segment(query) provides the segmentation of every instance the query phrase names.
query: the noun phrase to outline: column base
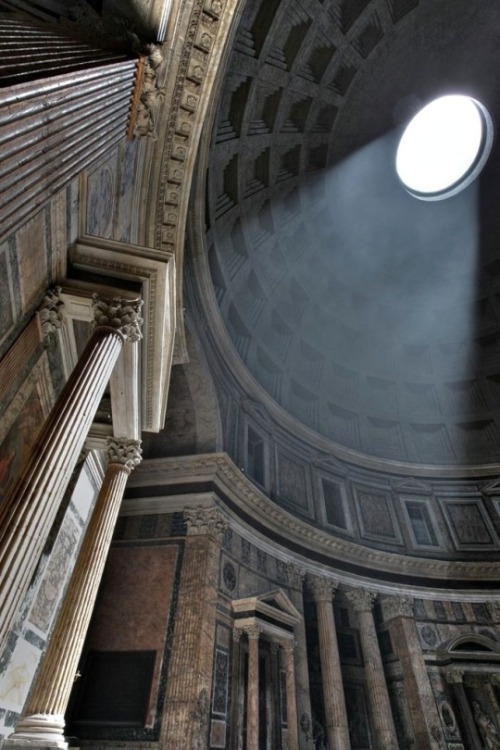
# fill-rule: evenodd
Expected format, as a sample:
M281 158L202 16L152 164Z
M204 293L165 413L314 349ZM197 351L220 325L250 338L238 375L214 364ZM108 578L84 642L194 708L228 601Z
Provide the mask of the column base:
M21 718L17 725L15 732L4 739L2 743L2 750L22 750L23 747L27 750L42 750L43 748L67 750L68 746L63 733L65 725L63 716L44 714L37 714Z

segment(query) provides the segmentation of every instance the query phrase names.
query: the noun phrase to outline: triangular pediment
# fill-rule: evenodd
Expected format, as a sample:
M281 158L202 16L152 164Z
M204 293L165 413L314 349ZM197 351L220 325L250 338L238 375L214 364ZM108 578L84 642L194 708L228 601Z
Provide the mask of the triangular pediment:
M494 494L499 494L500 496L500 479L495 479L495 480L489 483L485 486L483 487L482 492L485 494L489 495Z
M302 618L300 612L294 605L290 599L282 589L277 589L263 594L232 601L232 606L233 612L238 616L244 614L247 616L257 616L260 614L287 625L296 625Z
M397 492L408 493L412 493L431 494L432 490L430 485L417 479L412 478L407 480L404 480L395 484L395 489Z

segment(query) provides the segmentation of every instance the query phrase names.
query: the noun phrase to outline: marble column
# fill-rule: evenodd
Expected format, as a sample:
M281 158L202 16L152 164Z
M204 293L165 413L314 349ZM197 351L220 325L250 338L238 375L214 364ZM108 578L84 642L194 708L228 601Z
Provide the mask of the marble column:
M236 750L242 750L243 746L243 724L245 687L242 683L243 677L241 640L242 630L233 627L233 636L231 682L231 734L230 747Z
M295 645L292 640L285 640L280 642L281 648L283 653L286 679L286 694L287 716L287 744L288 750L299 750L299 740L296 693L295 676L295 663L294 658Z
M384 671L373 616L372 608L376 595L366 590L359 589L347 592L347 597L357 614L361 644L365 668L365 679L376 750L398 750L398 743Z
M464 672L462 670L450 668L445 671L445 678L454 696L459 708L459 713L462 720L461 724L467 736L462 738L466 747L470 750L483 750L483 744L480 738L469 701L467 697L463 683Z
M303 615L303 584L306 573L294 564L288 564L287 571L289 586L289 595L292 602L302 616L300 622L295 625L294 629L296 646L295 647L295 673L298 717L299 723L299 750L310 750L314 747L312 735L312 721L310 697L309 678L306 633L305 623Z
M406 696L417 746L420 750L436 750L445 743L445 739L429 677L423 655L413 615L413 599L409 597L385 597L381 602L384 621L389 623L389 630L394 650L401 663Z
M204 747L208 739L210 712L210 699L213 676L213 657L215 643L220 554L223 536L228 522L217 507L199 507L183 511L187 527L187 536L185 540L169 670L163 712L163 722L160 732L160 745L166 748L181 748Z
M246 738L246 750L259 750L259 638L262 631L259 625L255 624L244 629L248 638L248 671L247 694L247 715Z
M331 580L313 576L307 578L317 607L318 630L322 679L324 699L326 731L328 746L337 750L350 750L350 744L342 674L333 611L333 597L338 584Z
M90 427L115 364L126 341L137 342L141 337L141 301L120 299L104 300L94 296L95 326L91 337L77 364L52 409L17 479L8 491L0 508L0 648L5 640L34 572Z
M269 701L266 697L266 708L270 713L271 719L268 723L271 729L271 735L268 740L272 748L282 748L281 731L281 712L280 691L281 687L280 682L280 650L279 643L272 641L270 647Z
M55 193L126 135L137 68L137 56L99 47L72 35L77 27L46 23L0 14L0 59L2 63L2 86L0 90L0 124L2 128L2 160L0 170L0 242L37 212Z
M64 718L83 646L93 610L127 480L131 472L140 461L141 446L138 441L125 438L107 438L108 465L104 479L58 617L33 687L21 718L14 734L4 741L4 748L28 744L32 747L68 747L63 735L64 727Z

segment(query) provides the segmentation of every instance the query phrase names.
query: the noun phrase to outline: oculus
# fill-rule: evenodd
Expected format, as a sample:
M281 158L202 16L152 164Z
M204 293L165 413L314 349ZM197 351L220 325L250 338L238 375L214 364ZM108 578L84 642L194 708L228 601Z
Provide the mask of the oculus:
M406 127L399 142L396 157L396 171L405 188L414 196L423 200L438 200L452 196L467 187L478 175L486 163L493 144L493 121L484 105L470 97L462 95L447 95L431 101L416 114Z

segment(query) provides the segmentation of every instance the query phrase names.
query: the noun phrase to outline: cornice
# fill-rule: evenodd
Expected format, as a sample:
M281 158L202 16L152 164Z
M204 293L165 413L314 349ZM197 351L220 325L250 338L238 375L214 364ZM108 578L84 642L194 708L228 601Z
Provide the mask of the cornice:
M278 535L283 541L283 545L301 549L306 559L308 549L328 559L333 570L340 564L365 568L367 577L380 578L384 575L422 579L422 583L434 580L457 582L473 589L476 581L499 581L499 564L495 562L467 562L417 558L370 548L354 542L338 538L295 517L273 502L247 479L225 452L187 457L148 460L144 462L132 476L128 486L132 488L162 486L168 496L168 485L178 485L184 482L192 486L194 482L211 482L219 492L228 497L233 505L235 515L244 515L250 523L266 529L271 534Z
M171 32L171 47L158 72L158 84L164 94L157 127L157 140L152 143L148 152L150 168L144 170L143 199L144 210L143 219L144 243L173 254L177 265L177 300L178 322L176 333L176 362L188 361L182 312L183 262L186 221L191 184L200 137L217 72L222 60L226 42L238 7L243 0L186 0L178 5L175 27Z

